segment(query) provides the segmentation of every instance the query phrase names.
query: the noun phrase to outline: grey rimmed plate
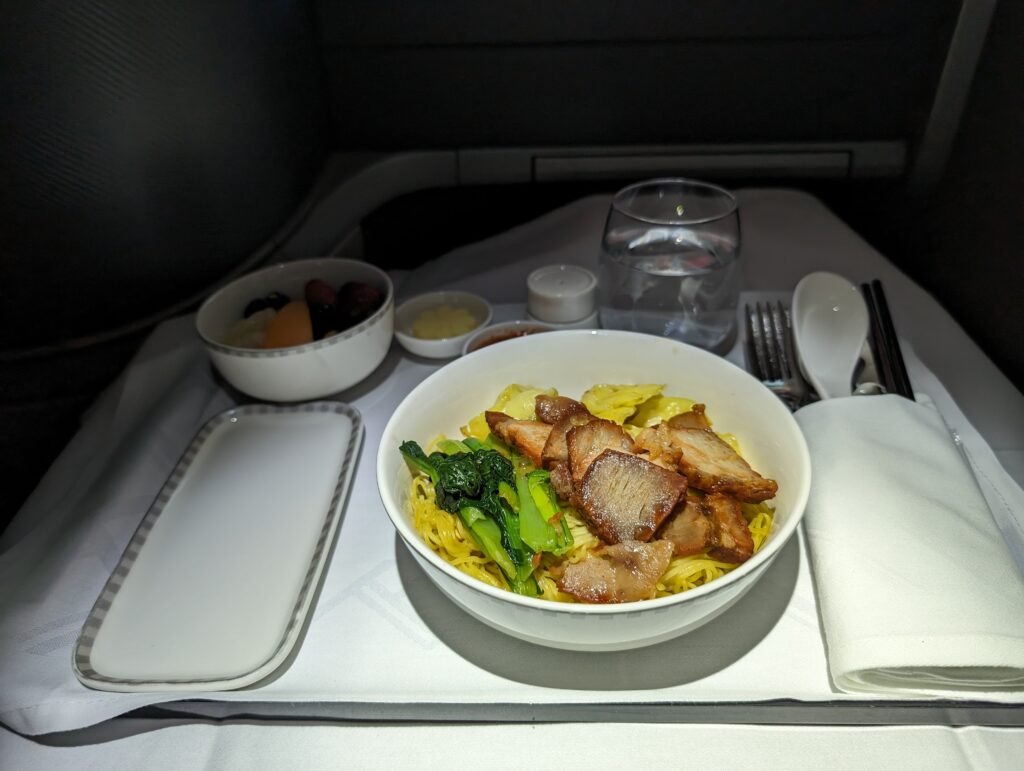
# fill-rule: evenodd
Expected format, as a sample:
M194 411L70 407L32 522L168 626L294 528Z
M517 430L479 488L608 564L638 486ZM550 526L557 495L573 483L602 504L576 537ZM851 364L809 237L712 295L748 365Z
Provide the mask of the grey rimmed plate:
M258 682L283 664L298 639L333 542L362 439L360 414L349 405L328 401L289 406L250 405L226 411L210 420L197 434L141 522L88 617L73 652L74 674L88 687L110 691L230 690Z

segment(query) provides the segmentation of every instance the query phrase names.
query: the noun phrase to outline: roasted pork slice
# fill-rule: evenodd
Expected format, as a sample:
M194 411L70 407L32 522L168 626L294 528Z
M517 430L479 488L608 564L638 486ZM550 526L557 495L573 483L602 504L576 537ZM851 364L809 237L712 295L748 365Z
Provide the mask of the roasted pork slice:
M568 416L574 414L590 416L589 410L582 403L565 396L552 396L541 394L535 398L535 411L539 420L553 425Z
M703 502L700 498L693 496L685 496L685 500L680 500L672 514L666 521L658 534L658 538L672 543L675 556L689 556L706 551L713 543L713 526Z
M582 513L593 530L607 543L617 543L630 540L647 541L671 512L687 488L686 480L678 473L669 471L635 455L606 448L589 466L578 489Z
M761 476L727 444L711 430L691 428L671 429L672 443L683 451L678 466L694 488L707 492L723 492L731 494L743 501L753 503L764 501L774 497L778 487L776 481Z
M574 485L579 485L590 463L607 448L632 453L635 449L633 441L621 426L611 421L600 419L596 419L570 429L566 436L568 462Z
M570 502L575 507L577 507L579 500L572 482L571 475L566 461L555 461L550 466L550 482L557 496L562 500Z
M492 411L485 411L484 416L490 430L496 434L498 433L498 426L505 422L516 420L510 416L502 412Z
M743 563L754 554L754 543L746 520L743 516L740 502L730 495L719 493L714 493L704 497L703 506L712 525L712 547L707 554L713 558L728 563Z
M672 441L672 432L666 423L662 422L656 426L643 429L634 440L637 451L643 454L645 458L658 465L674 471L678 469L681 451Z
M589 413L570 413L553 424L547 441L542 451L542 456L545 466L550 468L553 463L568 461L567 434L571 429L597 419Z
M626 541L615 545L607 546L578 563L568 565L559 581L559 589L579 600L592 603L619 603L654 598L658 580L668 567L672 554L672 545L666 541L656 541L649 543L637 541Z
M710 429L711 425L705 414L705 404L694 404L691 410L674 416L667 421L670 428L689 428Z
M542 452L552 428L549 424L538 421L516 420L503 413L489 411L485 413L485 418L492 432L525 456L539 468L542 464Z

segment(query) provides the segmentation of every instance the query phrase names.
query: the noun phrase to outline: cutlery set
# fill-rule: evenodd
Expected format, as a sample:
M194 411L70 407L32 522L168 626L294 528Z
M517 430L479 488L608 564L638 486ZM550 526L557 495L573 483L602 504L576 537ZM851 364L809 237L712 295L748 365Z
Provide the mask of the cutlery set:
M781 302L759 302L745 305L745 352L749 371L778 396L793 412L812 401L854 394L894 393L910 399L914 397L882 284L878 280L862 284L859 290L844 278L831 273L817 272L804 277L795 288L791 309Z

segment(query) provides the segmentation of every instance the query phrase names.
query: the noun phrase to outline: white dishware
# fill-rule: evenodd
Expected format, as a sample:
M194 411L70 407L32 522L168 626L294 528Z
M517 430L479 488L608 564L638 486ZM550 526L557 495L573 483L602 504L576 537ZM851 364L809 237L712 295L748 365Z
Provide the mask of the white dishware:
M801 370L822 399L849 396L853 391L853 377L869 331L869 315L863 298L855 286L843 277L827 272L815 272L804 277L795 287L791 308L794 343Z
M476 332L490 323L493 313L491 305L481 297L472 293L457 291L436 291L412 297L398 307L395 318L395 336L403 347L412 354L429 358L450 358L458 356L463 352L465 342ZM474 326L467 331L445 337L430 339L417 336L413 332L413 325L425 314L445 307L467 312L472 318Z
M232 386L259 399L280 402L292 402L326 397L350 387L363 380L381 364L391 345L394 321L394 290L390 278L381 269L360 261L338 258L321 258L278 264L246 275L225 286L205 301L197 315L196 326L215 367ZM243 317L243 311L251 300L281 291L293 299L303 299L305 283L317 277L336 288L349 281L359 281L375 287L384 294L383 304L364 321L335 335L302 345L271 349L235 347L224 342L228 330Z
M396 409L383 432L377 459L377 483L387 514L404 543L429 578L459 606L484 623L522 640L558 648L597 651L629 649L668 640L700 626L724 611L758 581L792 535L802 517L810 482L810 461L803 437L787 408L755 378L725 360L700 349L669 339L620 331L558 331L520 338L483 349L449 364L418 385ZM460 438L460 426L490 406L497 395L510 383L555 388L562 394L579 398L585 390L598 383L662 383L666 394L684 396L704 403L717 431L734 433L752 466L778 482L774 527L760 551L737 569L701 587L669 597L616 605L561 604L496 589L468 576L431 551L413 526L409 506L411 474L398 449L402 441L413 440L425 444L440 434Z
M474 333L465 341L462 351L463 355L467 354L488 346L526 335L552 331L556 328L553 325L538 321L521 319L495 323L481 329Z
M596 300L597 280L593 273L583 267L569 264L552 264L531 271L527 279L527 311L530 316L538 320L555 324L577 324L596 312Z
M88 687L113 691L227 690L254 683L276 670L291 653L310 608L331 549L362 439L361 418L356 410L339 402L315 402L292 406L251 405L224 412L207 423L196 436L146 514L88 616L73 653L74 674Z

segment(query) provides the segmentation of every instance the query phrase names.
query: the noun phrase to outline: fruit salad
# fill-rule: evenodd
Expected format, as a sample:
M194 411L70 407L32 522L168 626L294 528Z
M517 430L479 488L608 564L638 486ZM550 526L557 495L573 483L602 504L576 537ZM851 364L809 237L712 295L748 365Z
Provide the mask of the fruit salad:
M382 291L366 283L354 281L347 282L337 289L321 279L315 278L305 284L303 298L294 300L287 295L276 291L263 297L253 298L245 307L242 319L233 324L225 336L224 343L235 347L272 349L301 345L333 336L358 324L370 317L383 304L385 296Z

